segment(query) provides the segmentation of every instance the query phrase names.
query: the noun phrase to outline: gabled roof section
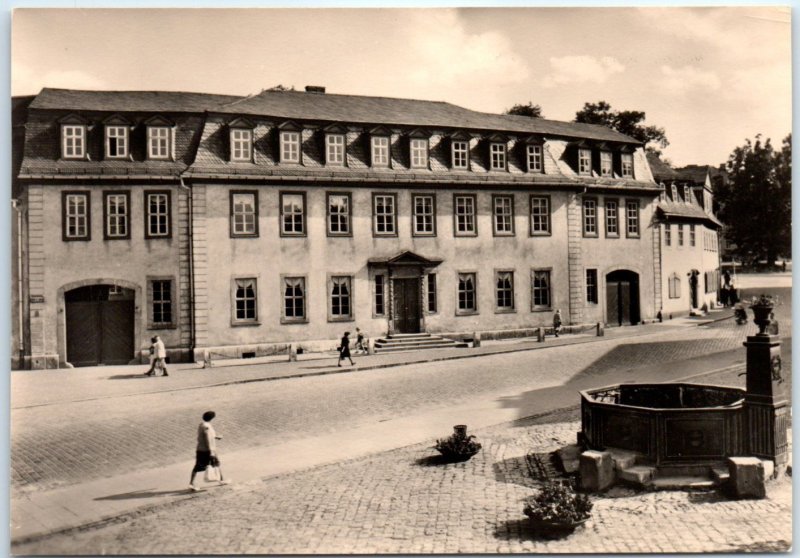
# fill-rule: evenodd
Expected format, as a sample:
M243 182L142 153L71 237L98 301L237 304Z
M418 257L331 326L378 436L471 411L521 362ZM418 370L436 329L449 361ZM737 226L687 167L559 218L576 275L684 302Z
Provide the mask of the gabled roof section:
M390 136L392 134L391 130L386 127L381 125L382 126L377 126L369 129L369 134L373 136L383 136L381 137Z
M301 132L303 129L302 125L290 120L287 120L278 125L278 129L282 131L292 131Z
M347 128L337 123L338 124L332 124L327 126L323 128L323 132L327 134L347 134Z
M439 259L429 259L408 250L400 253L392 257L374 258L369 258L368 263L373 264L400 265L419 265L431 267L438 265L443 261Z
M473 138L472 134L462 130L459 130L452 133L448 136L451 140L460 141L469 141Z
M30 109L45 109L79 111L140 112L202 112L216 108L242 98L238 96L180 92L148 91L94 91L44 88L31 103Z
M557 121L513 115L502 115L478 112L444 102L380 97L310 93L296 91L264 91L259 94L220 106L216 110L220 112L258 115L291 119L370 124L398 125L414 127L433 127L451 129L456 125L461 129L500 131L517 134L542 134L572 138L578 137L637 145L642 145L638 140L599 125Z
M112 126L116 125L123 126L131 126L132 122L128 119L118 114L114 114L106 118L101 123L106 126Z
M69 114L57 120L57 122L62 125L86 125L90 122L85 118L76 114Z
M240 117L237 117L228 123L228 128L249 129L255 129L255 124L248 119Z
M654 178L657 182L677 180L679 177L679 173L660 158L657 154L651 153L647 153L646 155L648 163L653 174Z
M145 126L164 126L171 127L175 125L174 122L161 115L156 115L144 121Z

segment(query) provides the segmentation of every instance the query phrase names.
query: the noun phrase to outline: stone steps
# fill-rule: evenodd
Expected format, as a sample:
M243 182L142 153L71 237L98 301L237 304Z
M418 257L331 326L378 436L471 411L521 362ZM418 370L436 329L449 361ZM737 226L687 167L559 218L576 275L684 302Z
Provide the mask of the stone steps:
M416 334L394 334L375 340L374 344L376 353L384 353L406 351L416 351L426 349L453 348L467 348L468 344L425 333L418 333Z

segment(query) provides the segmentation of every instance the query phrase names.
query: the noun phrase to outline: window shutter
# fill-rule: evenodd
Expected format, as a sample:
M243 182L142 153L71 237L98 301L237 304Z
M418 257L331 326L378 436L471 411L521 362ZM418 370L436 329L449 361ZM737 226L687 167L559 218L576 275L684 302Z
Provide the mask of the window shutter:
M233 158L232 149L231 135L234 128L226 125L220 127L221 135L220 139L221 159L231 162Z
M621 177L622 175L622 151L614 151L612 154L612 158L613 172L616 176Z
M134 161L143 161L147 159L147 126L143 123L138 123L129 133L130 141L129 152Z

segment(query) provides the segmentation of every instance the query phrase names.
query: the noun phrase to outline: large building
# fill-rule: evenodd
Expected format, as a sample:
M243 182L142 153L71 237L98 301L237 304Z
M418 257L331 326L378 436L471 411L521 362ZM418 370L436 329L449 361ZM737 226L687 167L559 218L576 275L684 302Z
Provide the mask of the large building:
M662 313L664 317L701 312L714 307L719 299L720 273L720 258L719 231L721 224L714 214L714 194L711 167L687 167L675 170L655 156L649 154L648 158L654 177L662 189L658 203L657 216L662 233L661 252L662 287L663 298Z
M144 359L151 335L160 334L172 360L199 358L205 351L231 356L284 350L289 342L309 350L332 348L343 331L359 327L373 337L389 333L430 332L453 336L474 332L506 334L551 324L554 310L561 309L565 323L623 325L655 319L667 299L658 216L659 190L640 142L604 127L515 116L480 113L441 102L326 94L324 88L310 87L304 92L268 91L248 97L166 92L105 92L45 89L28 105L17 201L21 214L22 278L15 292L20 317L18 366L29 368L119 363Z

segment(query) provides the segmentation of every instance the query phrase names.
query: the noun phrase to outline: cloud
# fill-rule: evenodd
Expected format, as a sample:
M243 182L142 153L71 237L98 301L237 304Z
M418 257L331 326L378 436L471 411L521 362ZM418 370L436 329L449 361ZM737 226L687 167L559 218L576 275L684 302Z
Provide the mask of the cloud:
M18 63L12 65L12 95L21 95L36 94L44 87L82 89L96 90L109 88L106 82L86 72L78 70L54 70L43 73L37 73L26 65Z
M684 94L694 89L700 89L708 91L714 91L719 89L721 85L721 81L714 71L704 71L688 65L681 68L673 68L668 65L661 65L662 78L660 83L663 88L672 93L679 94Z
M551 72L544 77L542 85L547 88L552 88L566 85L584 83L605 83L612 75L624 72L625 68L618 60L612 57L596 57L585 55L581 56L574 56L554 57L550 58Z

